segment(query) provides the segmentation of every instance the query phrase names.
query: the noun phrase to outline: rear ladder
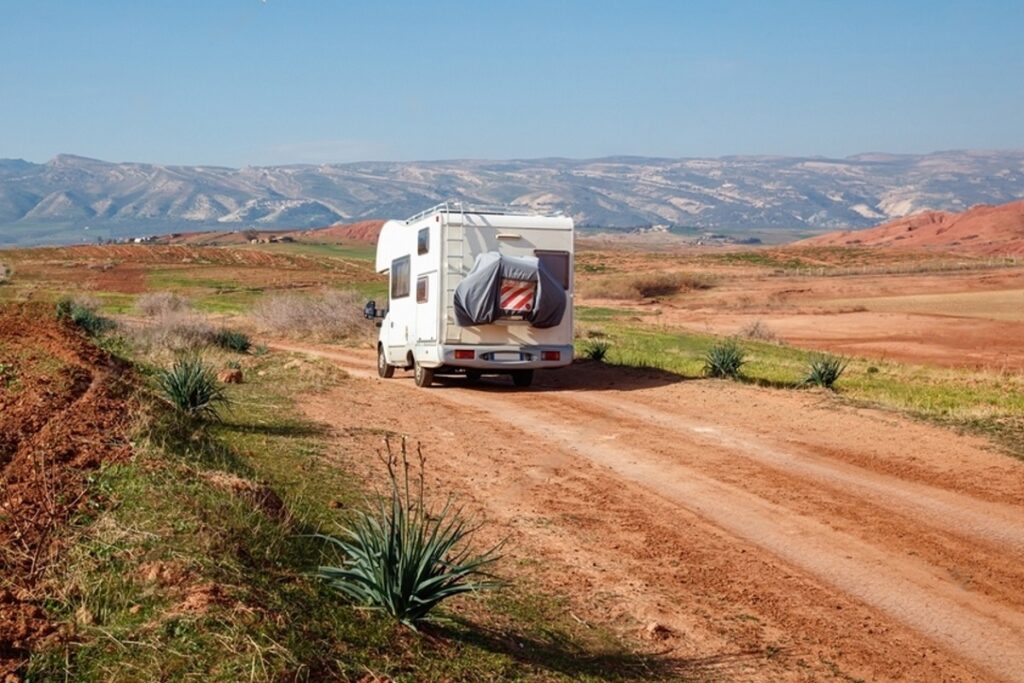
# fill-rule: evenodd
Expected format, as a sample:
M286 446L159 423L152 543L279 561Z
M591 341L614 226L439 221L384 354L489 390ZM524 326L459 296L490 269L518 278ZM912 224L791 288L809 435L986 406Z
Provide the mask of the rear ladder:
M465 274L465 216L461 211L459 225L452 225L448 220L448 214L442 214L443 226L445 235L444 249L446 289L445 296L445 341L458 343L461 339L462 329L454 318L454 299L455 289L462 280Z

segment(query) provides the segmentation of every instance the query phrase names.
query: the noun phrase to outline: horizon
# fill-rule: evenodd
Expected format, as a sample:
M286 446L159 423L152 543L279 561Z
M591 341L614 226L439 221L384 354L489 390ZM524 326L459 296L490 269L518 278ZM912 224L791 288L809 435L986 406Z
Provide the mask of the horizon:
M869 156L902 157L923 157L947 154L991 154L1024 153L1024 146L1005 148L961 148L939 149L921 152L895 152L876 150L863 151L840 157L821 154L734 154L711 156L677 156L626 154L615 154L592 157L571 157L554 155L530 157L460 157L425 159L392 160L380 159L363 159L333 162L284 162L272 164L255 164L236 166L221 164L178 163L133 159L113 160L69 152L60 152L46 159L37 160L20 157L0 157L0 161L19 161L36 165L43 165L54 162L61 156L114 165L128 164L191 168L205 167L238 170L246 168L262 168L296 166L341 166L365 164L422 164L468 162L529 162L552 161L588 162L616 159L636 159L670 161L747 159L819 159L837 161L847 161Z
M749 2L692 4L599 2L487 4L445 2L426 8L405 0L384 6L298 5L276 0L233 0L215 5L194 0L71 6L52 0L8 7L0 31L0 99L1 157L45 161L66 150L90 159L143 159L160 165L229 167L506 159L797 157L847 158L874 149L886 154L919 155L935 150L1024 149L1024 133L1015 115L1024 108L1024 93L1004 76L1024 70L1024 7L1018 3L906 2L894 7L879 1L850 5L775 3L768 7Z

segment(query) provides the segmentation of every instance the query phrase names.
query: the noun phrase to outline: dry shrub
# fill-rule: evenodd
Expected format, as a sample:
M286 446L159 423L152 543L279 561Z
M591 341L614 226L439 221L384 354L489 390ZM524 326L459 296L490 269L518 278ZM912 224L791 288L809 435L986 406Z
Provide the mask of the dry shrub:
M591 298L628 299L647 298L669 296L684 291L710 289L714 284L712 277L699 273L665 272L654 272L634 275L622 275L605 277L587 283L581 288L584 295Z
M179 313L191 309L191 302L186 298L178 294L164 291L166 292L153 292L144 294L139 297L135 304L136 312L149 317L161 316L170 313Z
M0 264L0 284L5 284L10 278L11 272L9 267L4 264Z
M367 337L372 328L363 317L364 296L354 291L343 291L327 290L317 295L307 296L292 294L282 294L269 297L256 306L251 314L264 331L274 334L323 340L360 339Z
M769 342L778 342L778 337L774 330L760 320L755 320L742 328L739 332L739 336L753 340Z
M188 311L172 311L158 314L151 324L138 328L135 334L137 342L151 351L166 350L174 352L193 351L212 343L218 330L202 316Z

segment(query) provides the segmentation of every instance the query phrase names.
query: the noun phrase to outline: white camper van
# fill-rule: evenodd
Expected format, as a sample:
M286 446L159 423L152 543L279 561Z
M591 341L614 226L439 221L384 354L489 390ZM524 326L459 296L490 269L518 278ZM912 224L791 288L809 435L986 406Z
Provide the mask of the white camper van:
M509 374L517 386L530 386L535 369L564 367L572 362L574 224L569 217L535 215L508 209L473 207L451 202L432 207L404 221L391 220L384 224L377 244L376 271L389 274L389 300L386 312L378 311L375 302L367 303L366 316L381 318L378 348L378 370L381 377L392 377L395 368L414 369L417 386L430 386L435 375L460 374L474 381L485 374Z

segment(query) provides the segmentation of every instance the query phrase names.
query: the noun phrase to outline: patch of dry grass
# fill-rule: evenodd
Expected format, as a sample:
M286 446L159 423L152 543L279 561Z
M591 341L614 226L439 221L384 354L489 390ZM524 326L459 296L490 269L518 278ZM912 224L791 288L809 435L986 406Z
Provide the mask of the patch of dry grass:
M669 272L651 272L649 273L596 277L581 284L581 295L590 298L619 299L637 299L669 296L685 291L709 289L715 285L712 277L703 273Z
M138 327L133 330L132 336L136 344L148 354L163 350L177 353L197 350L213 343L217 330L203 315L186 310L168 310L156 315L148 325Z
M135 304L135 308L138 313L150 317L155 317L185 312L192 308L191 301L182 295L173 292L163 291L145 293L139 296Z
M252 317L264 332L287 337L311 338L322 341L334 341L347 340L362 341L370 338L374 328L363 318L363 304L365 297L358 292L328 290L312 296L292 294L280 294L265 298L252 310Z

